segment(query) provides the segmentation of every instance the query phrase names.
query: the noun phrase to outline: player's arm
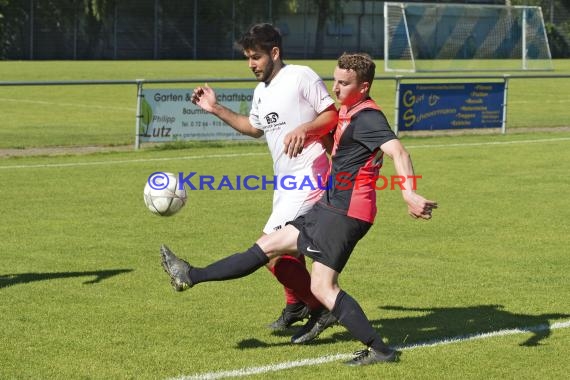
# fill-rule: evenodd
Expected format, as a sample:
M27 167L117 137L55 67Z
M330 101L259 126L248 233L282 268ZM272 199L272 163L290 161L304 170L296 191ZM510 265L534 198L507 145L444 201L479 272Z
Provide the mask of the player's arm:
M241 133L256 138L263 136L263 131L252 126L247 116L235 112L217 102L214 90L205 84L204 88L200 86L195 88L192 94L191 101L206 111L216 116L237 131Z
M302 124L286 135L284 139L284 152L290 157L296 157L302 150L307 139L307 138L316 136L321 137L328 133L336 126L338 118L338 113L334 105L331 105L318 115L315 119L310 122Z
M237 131L243 134L256 138L263 136L263 131L259 129L252 126L247 116L239 114L220 104L216 103L213 107L212 114L216 115L220 119Z
M334 139L332 131L328 133L327 133L321 137L321 141L326 151L329 156L333 153L332 152L334 145Z
M438 208L435 201L428 200L415 192L417 178L414 173L412 162L409 154L398 139L393 139L381 145L381 150L386 154L393 159L396 172L402 181L402 195L408 206L408 212L413 218L431 219L432 215L432 209Z

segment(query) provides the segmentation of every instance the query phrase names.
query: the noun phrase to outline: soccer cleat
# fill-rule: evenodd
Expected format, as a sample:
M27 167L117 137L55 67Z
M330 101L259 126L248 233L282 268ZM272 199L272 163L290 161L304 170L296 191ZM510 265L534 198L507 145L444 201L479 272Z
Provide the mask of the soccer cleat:
M326 329L332 326L338 322L331 312L324 308L311 312L311 316L308 322L291 338L291 342L295 344L299 344L308 342L314 339L319 335Z
M359 366L368 365L378 363L398 362L401 352L393 349L387 348L385 352L378 351L370 347L366 349L358 351L354 353L355 357L349 361L344 363L350 366Z
M281 331L289 327L295 323L303 320L309 316L309 310L307 306L303 303L299 302L294 304L287 304L286 306L277 320L271 323L268 327L275 331Z
M189 272L192 267L190 264L183 260L178 258L166 245L162 245L160 249L161 255L161 263L164 270L170 277L172 287L177 291L183 291L192 287L193 283L189 276Z

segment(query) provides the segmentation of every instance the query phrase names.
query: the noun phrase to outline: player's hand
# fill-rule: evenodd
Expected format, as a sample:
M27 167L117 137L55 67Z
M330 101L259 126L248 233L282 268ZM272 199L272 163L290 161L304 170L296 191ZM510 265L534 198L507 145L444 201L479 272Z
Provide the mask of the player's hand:
M193 92L191 98L191 102L197 105L206 111L212 113L217 102L215 93L213 89L209 87L207 83L203 87L201 86L196 87Z
M304 147L305 142L307 138L307 134L303 126L299 126L292 131L287 134L284 139L284 152L291 158L295 157L301 153Z
M438 208L437 202L426 199L420 195L415 193L410 193L409 195L405 196L405 200L408 205L408 212L410 216L416 219L423 219L428 220L432 218L432 210Z

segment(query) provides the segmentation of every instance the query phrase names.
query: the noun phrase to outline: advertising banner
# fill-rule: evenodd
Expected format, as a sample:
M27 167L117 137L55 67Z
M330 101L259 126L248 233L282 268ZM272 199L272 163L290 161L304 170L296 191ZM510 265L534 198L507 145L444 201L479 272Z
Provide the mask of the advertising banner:
M190 101L192 90L186 89L143 89L142 93L140 122L138 131L140 142L171 142L179 140L242 140L251 139L251 137L242 135L213 115L205 111ZM216 89L217 102L240 114L248 115L253 95L253 89Z
M455 129L501 128L503 122L505 82L496 82L494 83L458 83L436 84L400 84L400 89L398 103L398 132Z

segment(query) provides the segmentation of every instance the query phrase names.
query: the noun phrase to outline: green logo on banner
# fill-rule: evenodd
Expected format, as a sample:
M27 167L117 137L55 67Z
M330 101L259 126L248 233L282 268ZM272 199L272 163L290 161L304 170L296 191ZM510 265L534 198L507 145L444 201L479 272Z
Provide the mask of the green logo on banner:
M142 99L141 108L141 115L139 135L148 136L148 129L150 125L152 120L153 112L152 108L146 100L145 98Z

